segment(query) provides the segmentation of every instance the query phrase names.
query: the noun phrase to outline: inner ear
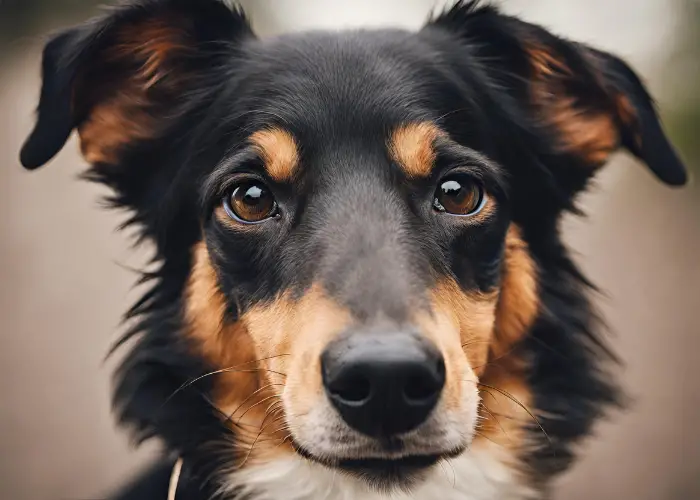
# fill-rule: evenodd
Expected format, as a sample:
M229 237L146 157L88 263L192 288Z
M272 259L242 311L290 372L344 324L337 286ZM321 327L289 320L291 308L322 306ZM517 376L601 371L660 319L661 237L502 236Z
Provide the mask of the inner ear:
M94 61L83 68L77 76L72 97L72 104L75 115L83 118L78 127L82 153L89 163L118 164L120 151L128 144L157 137L168 123L165 108L176 99L178 93L186 91L189 79L194 76L189 73L188 60L194 58L196 41L192 40L188 32L187 20L171 13L168 19L146 19L117 29L103 50L95 56Z
M601 78L573 51L531 42L524 45L530 68L529 100L538 124L544 127L554 140L554 146L557 151L575 156L585 163L594 167L603 164L620 143L620 126L622 121L634 128L636 121L632 109L622 109L623 96L606 91ZM625 111L624 118L620 111Z

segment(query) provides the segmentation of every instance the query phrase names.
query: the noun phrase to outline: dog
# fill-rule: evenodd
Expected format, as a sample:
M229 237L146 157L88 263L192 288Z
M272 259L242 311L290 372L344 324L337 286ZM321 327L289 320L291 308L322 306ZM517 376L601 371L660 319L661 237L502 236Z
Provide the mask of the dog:
M575 449L597 420L624 400L611 372L616 359L604 340L588 297L593 287L572 260L559 232L562 215L579 212L575 199L616 150L625 148L667 185L684 185L687 173L661 127L652 99L632 69L614 55L559 37L478 1L460 1L432 18L417 32L390 30L304 33L258 40L242 10L215 0L137 0L119 5L100 18L58 34L47 43L43 56L43 80L35 127L21 150L21 163L30 170L42 166L60 151L75 128L89 169L84 177L111 187L110 205L129 211L126 223L154 247L153 269L142 276L149 289L125 316L131 326L116 346L127 351L115 377L114 408L119 421L139 441L158 438L167 450L161 461L114 497L119 499L352 500L412 499L469 500L546 499L553 478L573 464Z

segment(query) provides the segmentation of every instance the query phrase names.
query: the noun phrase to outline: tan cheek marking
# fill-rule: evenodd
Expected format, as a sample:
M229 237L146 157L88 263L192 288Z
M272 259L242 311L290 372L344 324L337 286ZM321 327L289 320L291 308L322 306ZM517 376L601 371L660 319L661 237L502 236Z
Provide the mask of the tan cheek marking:
M276 345L289 354L281 360L287 373L286 384L286 401L290 424L294 425L295 419L307 414L319 403L319 399L325 397L322 384L320 361L321 355L326 346L341 332L352 324L351 313L328 297L320 285L314 285L295 305L295 310L290 321L281 320L282 315L274 309L258 310L253 309L244 319L250 331L261 332L255 335L257 341L261 343L260 352L264 350L263 345Z
M252 134L249 140L254 145L264 162L266 171L271 178L279 182L289 181L293 178L298 168L299 162L299 154L297 144L291 133L285 130L278 128L271 128L258 131Z
M285 294L272 301L256 305L242 315L238 322L231 324L225 322L226 303L219 289L216 275L205 244L199 243L193 251L193 266L188 284L186 315L188 327L186 334L194 343L198 352L215 369L220 370L235 367L230 371L215 375L213 401L224 414L231 415L231 427L235 431L238 465L247 467L259 463L265 463L281 454L294 453L288 438L290 428L320 402L319 398L325 397L322 386L320 364L321 352L331 340L351 323L351 314L327 297L321 286L313 286L303 297L294 300ZM283 406L281 397L284 392L287 396L288 407Z
M492 362L480 379L481 404L480 409L480 421L474 443L471 445L475 449L488 449L493 455L498 456L517 472L524 473L522 461L518 458L534 449L535 444L528 441L529 433L528 427L536 424L528 412L534 413L532 405L532 393L526 382L526 364L520 360L516 365L512 361L503 366L500 361Z
M528 442L528 426L537 425L530 413L534 413L532 393L527 383L528 364L512 347L526 335L535 319L539 309L536 266L517 226L513 223L507 233L502 283L498 299L494 332L490 347L491 358L480 377L480 388L482 403L480 407L480 422L477 435L473 446L487 448L511 466L516 473L526 474L518 457L530 451L528 447L536 445Z
M388 146L392 158L402 169L409 178L424 177L429 176L434 166L436 155L434 148L435 140L444 133L432 122L421 122L401 126L394 130L390 138Z
M284 387L284 377L280 375L272 377L268 369L274 369L265 361L258 350L259 341L255 337L259 332L251 331L243 320L230 324L225 323L226 302L219 289L217 279L205 245L201 243L195 247L193 254L193 265L186 293L186 323L188 327L184 333L194 345L198 355L202 356L214 370L229 370L214 375L213 402L222 413L222 419L229 417L229 424L236 436L235 443L239 465L263 462L283 453L294 453L286 439L287 434L282 405L279 397ZM283 354L283 345L269 345L265 353ZM269 307L283 314L285 300L281 299Z
M416 320L421 329L438 347L445 359L447 378L443 399L447 408L458 408L462 405L463 384L474 378L473 373L478 374L487 361L489 340L494 326L497 294L467 294L452 280L443 280L431 291L431 312L419 314Z
M122 30L116 34L113 46L101 54L95 72L83 75L75 90L74 101L78 98L83 102L94 103L88 117L78 128L81 141L81 152L89 163L117 164L122 147L130 143L156 137L160 132L156 116L158 107L163 98L176 92L177 88L182 86L185 75L175 67L174 59L189 50L183 30L172 24L162 21L150 20ZM101 72L109 73L111 68L121 68L114 81L102 82L94 88L95 82L102 78ZM140 68L133 73L128 68L136 63Z
M532 394L526 382L527 364L514 353L501 360L489 360L489 353L501 352L509 342L520 339L531 325L538 308L535 267L516 226L511 226L506 239L505 273L500 291L488 294L470 294L465 292L453 280L444 280L431 292L432 314L419 316L417 320L423 331L434 340L445 356L448 375L448 384L445 389L445 403L447 408L456 408L461 402L463 383L470 383L472 370L477 377L482 400L479 411L481 419L473 446L487 448L512 466L518 472L521 465L516 458L528 447L526 427L534 422L528 413L520 404L532 412Z
M544 47L532 44L526 47L533 73L531 88L533 102L539 109L546 124L559 131L560 148L564 151L581 157L588 163L595 166L602 164L618 146L619 134L613 115L603 110L587 109L580 106L574 96L567 95L564 81L574 79L575 75L560 57Z
M518 341L524 337L536 318L539 307L539 300L537 282L537 269L526 244L522 238L518 227L512 223L506 236L505 251L501 289L498 301L496 316L496 323L493 340L491 344L491 353L493 358L498 358L506 355Z

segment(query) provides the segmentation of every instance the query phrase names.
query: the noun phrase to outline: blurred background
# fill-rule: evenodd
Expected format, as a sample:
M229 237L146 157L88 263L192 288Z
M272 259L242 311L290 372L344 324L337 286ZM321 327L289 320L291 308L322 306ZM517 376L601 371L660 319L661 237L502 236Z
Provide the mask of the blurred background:
M40 52L47 33L93 16L99 10L91 0L0 0L0 500L98 499L134 473L158 451L155 443L135 451L113 424L109 406L110 377L114 361L103 362L109 344L118 335L120 316L137 295L131 288L135 275L126 268L139 268L148 254L148 248L131 249L128 237L115 231L121 215L99 209L100 188L75 179L84 166L73 140L48 167L35 174L22 171L17 159L19 147L30 129L39 90ZM596 188L582 200L589 218L565 220L565 235L586 272L606 292L595 298L610 327L613 345L626 363L620 375L634 402L630 410L596 427L596 435L584 445L583 459L557 483L556 500L588 499L683 500L700 499L700 322L700 190L696 183L680 191L664 187L630 158L620 154L599 178ZM503 8L565 36L593 44L623 56L639 71L656 97L671 136L696 177L700 164L700 5L697 0L503 0ZM430 0L244 0L258 33L266 35L303 29L385 25L417 28L440 2Z

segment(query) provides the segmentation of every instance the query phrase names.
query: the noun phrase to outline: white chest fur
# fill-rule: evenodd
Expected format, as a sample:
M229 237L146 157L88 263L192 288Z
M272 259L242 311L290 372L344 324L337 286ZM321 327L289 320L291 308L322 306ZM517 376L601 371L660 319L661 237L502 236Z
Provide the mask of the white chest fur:
M224 492L239 488L244 498L252 500L480 500L521 500L537 498L535 492L516 478L516 474L492 455L495 450L487 448L468 452L448 462L437 466L426 480L409 493L396 492L391 494L379 493L371 490L358 479L310 462L298 457L290 457L277 460L269 464L253 467L230 474L228 483L223 486Z

